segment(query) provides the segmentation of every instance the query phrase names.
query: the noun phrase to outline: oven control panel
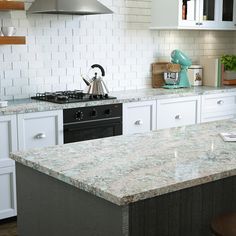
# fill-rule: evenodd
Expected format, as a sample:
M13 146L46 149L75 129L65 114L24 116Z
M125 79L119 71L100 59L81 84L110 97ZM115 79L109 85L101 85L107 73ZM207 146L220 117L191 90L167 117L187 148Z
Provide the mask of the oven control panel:
M63 110L63 118L64 124L69 123L96 120L104 119L117 118L122 118L122 104L111 104L109 105L94 106L88 107L72 108Z

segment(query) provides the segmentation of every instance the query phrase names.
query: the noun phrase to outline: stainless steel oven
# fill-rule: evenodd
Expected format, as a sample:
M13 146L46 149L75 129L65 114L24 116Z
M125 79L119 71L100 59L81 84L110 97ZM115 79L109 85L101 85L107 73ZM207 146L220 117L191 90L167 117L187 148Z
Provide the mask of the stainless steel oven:
M69 143L82 141L113 136L122 135L122 104L114 104L110 105L106 105L88 107L74 108L70 109L66 109L63 111L64 131L64 143Z

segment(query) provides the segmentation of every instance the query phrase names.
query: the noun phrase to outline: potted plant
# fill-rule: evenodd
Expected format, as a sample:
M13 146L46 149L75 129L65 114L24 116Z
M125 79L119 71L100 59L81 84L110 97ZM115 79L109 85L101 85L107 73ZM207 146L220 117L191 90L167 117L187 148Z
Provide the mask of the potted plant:
M223 55L221 58L221 63L222 63L224 67L224 72L223 70L224 75L224 79L227 80L235 80L236 78L236 55Z

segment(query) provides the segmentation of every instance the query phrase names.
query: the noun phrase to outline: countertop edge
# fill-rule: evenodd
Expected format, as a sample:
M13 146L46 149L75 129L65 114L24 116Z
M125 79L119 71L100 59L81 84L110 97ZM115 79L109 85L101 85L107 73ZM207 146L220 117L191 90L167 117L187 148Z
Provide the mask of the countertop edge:
M236 92L236 87L232 88L224 87L225 88L203 87L201 88L192 88L192 90L183 89L179 90L174 90L158 89L149 88L151 89L142 89L134 90L120 91L121 95L119 95L119 92L114 92L114 96L118 97L117 99L86 102L74 103L62 104L58 104L47 102L28 99L9 101L9 106L5 108L0 108L0 116L12 115L19 114L39 112L59 110L82 107L94 106L101 105L105 105L121 103L129 103L147 101L167 99L180 98L193 96L210 95L212 94ZM127 95L122 95L122 92Z
M96 188L90 186L78 181L73 180L73 179L68 177L61 173L56 172L50 169L37 164L25 159L23 161L20 156L11 153L11 159L12 159L25 166L34 169L34 170L47 175L51 177L61 181L74 187L89 193L95 196L99 197L116 205L121 206L125 206L140 201L156 197L170 193L205 184L215 181L223 179L229 177L236 176L236 169L228 170L214 174L199 178L189 180L179 183L165 186L160 188L142 192L140 193L129 196L125 196L120 198Z

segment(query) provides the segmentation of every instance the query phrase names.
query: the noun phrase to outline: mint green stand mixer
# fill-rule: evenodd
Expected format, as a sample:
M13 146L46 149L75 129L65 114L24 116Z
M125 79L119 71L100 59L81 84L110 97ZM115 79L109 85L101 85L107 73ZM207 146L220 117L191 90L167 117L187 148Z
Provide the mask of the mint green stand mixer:
M183 88L187 88L191 87L188 77L187 71L188 69L192 64L192 62L189 57L187 57L184 53L179 50L173 50L171 54L171 62L175 64L180 64L181 68L180 72L179 73L179 80L178 84L172 85L167 85L163 86L163 88L172 89Z

